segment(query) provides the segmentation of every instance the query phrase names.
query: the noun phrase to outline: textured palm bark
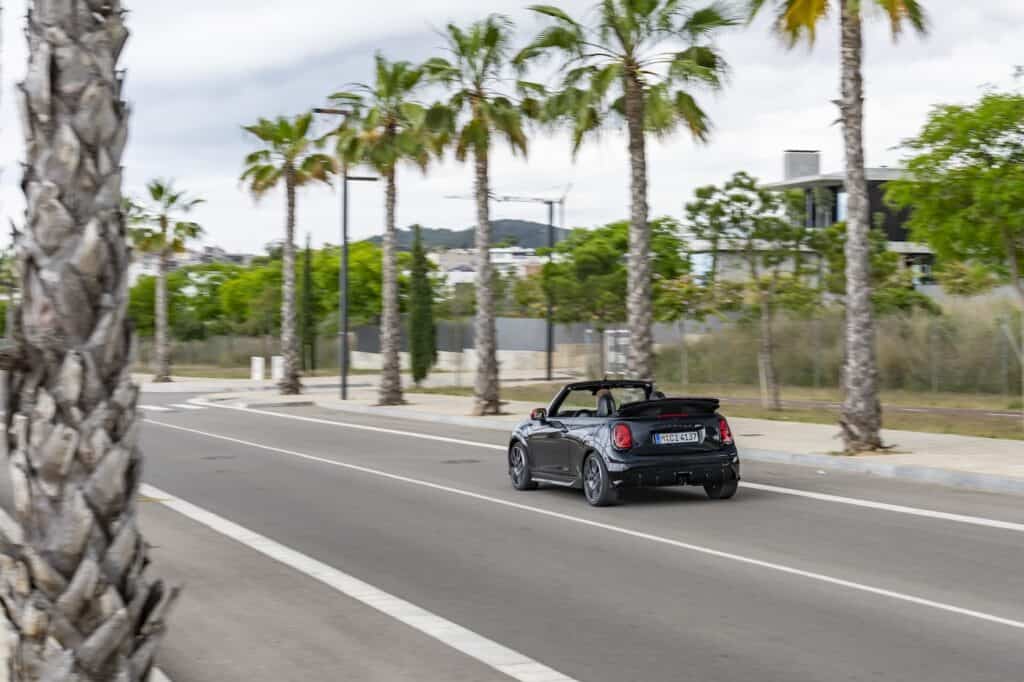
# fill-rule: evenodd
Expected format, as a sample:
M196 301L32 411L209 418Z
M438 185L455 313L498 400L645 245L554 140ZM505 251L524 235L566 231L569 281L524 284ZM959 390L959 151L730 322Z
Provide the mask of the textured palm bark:
M493 267L490 259L491 227L489 212L490 195L489 182L489 160L486 153L478 151L475 156L475 193L477 213L477 225L475 237L477 278L476 287L476 300L477 308L475 321L474 342L477 355L477 370L475 384L474 415L499 415L501 408L499 389L499 368L497 358L495 307L492 284L493 278Z
M127 136L127 106L121 100L121 77L115 68L127 36L118 0L64 2L32 1L28 17L29 67L22 91L27 156L23 184L27 199L26 229L18 240L23 300L15 331L21 362L9 375L6 388L6 439L15 518L0 512L0 615L12 637L5 675L19 682L145 680L165 629L164 619L177 592L146 576L147 548L137 523L138 492L143 466L136 406L138 391L130 376L131 327L126 318L130 256L121 208L121 159Z
M627 310L627 324L631 333L628 366L631 378L654 379L652 326L653 322L650 244L650 232L648 222L647 183L647 169L644 126L644 106L642 85L635 75L627 72L624 78L625 102L631 175L631 212L629 234Z
M171 382L170 371L168 329L167 276L168 268L168 261L166 253L159 253L158 258L158 272L156 284L155 307L155 362L156 370L153 381L159 383Z
M302 393L296 334L296 306L295 245L294 238L296 219L296 189L294 176L291 169L286 169L286 193L287 207L285 240L282 251L282 282L281 351L284 363L283 376L279 382L279 389L282 394L291 395Z
M845 397L840 420L845 447L848 453L881 448L881 407L879 399L870 277L869 236L870 222L867 184L865 176L863 146L863 82L861 69L862 37L860 3L853 0L841 0L841 108L846 156L846 190L848 195L846 257L846 334Z
M391 169L385 176L385 203L386 221L382 244L382 312L380 334L381 339L382 371L379 392L379 403L383 405L395 405L403 402L400 368L400 319L398 293L396 253L396 215L397 193L395 170Z

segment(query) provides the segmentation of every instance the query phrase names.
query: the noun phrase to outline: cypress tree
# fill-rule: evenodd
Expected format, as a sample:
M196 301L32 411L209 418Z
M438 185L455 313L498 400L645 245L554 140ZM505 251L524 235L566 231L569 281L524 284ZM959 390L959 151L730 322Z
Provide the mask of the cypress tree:
M420 227L416 224L414 231L410 285L409 328L409 340L413 380L418 386L427 375L436 358L436 343L433 310L433 294L432 287L428 274L428 264L426 254L422 244Z

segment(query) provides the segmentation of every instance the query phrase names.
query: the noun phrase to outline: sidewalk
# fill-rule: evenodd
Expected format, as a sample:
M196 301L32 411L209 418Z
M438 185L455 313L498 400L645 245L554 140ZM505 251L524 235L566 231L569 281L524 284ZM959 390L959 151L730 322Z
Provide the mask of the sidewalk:
M883 431L884 441L894 447L886 453L848 457L836 454L841 448L837 426L731 417L730 422L744 458L748 460L811 466L823 469L872 474L887 477L1005 493L1024 494L1024 444L1020 441L891 430ZM407 405L392 407L376 406L376 386L352 387L349 401L341 401L334 390L315 387L311 382L303 396L282 396L273 391L254 391L241 396L229 393L205 396L208 400L227 401L252 408L312 405L336 411L496 430L507 432L537 405L511 401L505 404L506 415L481 418L472 416L472 398L462 396L406 393Z

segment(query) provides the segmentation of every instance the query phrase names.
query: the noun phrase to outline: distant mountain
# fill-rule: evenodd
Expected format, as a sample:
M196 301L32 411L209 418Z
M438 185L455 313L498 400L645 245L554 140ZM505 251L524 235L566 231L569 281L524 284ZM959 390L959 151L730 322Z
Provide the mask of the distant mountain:
M492 245L512 245L527 248L542 248L548 245L548 225L536 222L510 219L492 220ZM443 228L431 228L423 227L422 236L425 247L429 250L446 249L464 249L473 248L475 244L475 228L467 228L463 230L454 230ZM408 251L412 248L413 234L412 229L397 229L397 245L399 250ZM556 243L569 234L569 230L555 228ZM382 237L377 235L368 240L380 246Z

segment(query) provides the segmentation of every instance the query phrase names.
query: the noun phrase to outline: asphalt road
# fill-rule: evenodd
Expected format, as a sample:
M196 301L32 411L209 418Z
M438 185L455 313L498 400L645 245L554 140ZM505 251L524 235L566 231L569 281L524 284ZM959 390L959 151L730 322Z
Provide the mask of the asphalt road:
M709 501L699 488L632 491L620 507L591 509L578 492L551 488L517 493L506 481L501 432L377 419L307 408L247 412L220 408L186 409L183 395L150 396L144 436L149 483L577 680L826 681L1019 682L1024 676L1024 510L1023 499L775 465L746 465L747 482L978 517L974 523L745 487L730 501ZM155 546L154 568L187 585L160 663L173 680L496 680L509 678L469 656L155 503L144 507L144 532Z

